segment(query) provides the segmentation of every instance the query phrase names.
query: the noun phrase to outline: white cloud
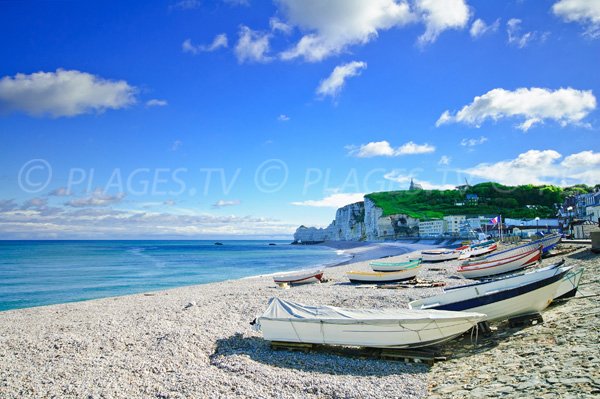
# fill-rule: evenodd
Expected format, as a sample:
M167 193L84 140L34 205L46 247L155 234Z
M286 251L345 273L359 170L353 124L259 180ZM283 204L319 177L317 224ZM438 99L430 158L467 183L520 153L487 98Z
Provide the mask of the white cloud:
M95 189L89 196L71 200L64 204L68 206L80 208L83 207L103 207L115 204L120 202L124 199L125 195L124 193L119 193L115 195L111 195L107 194L101 189Z
M238 200L225 200L221 199L212 205L213 208L219 208L233 206L240 205L242 201Z
M505 160L494 163L483 163L462 171L472 176L509 185L522 184L548 184L569 185L581 183L592 185L600 183L600 154L592 151L585 151L567 156L560 162L562 155L554 150L530 150L519 155L514 159Z
M471 26L469 33L474 38L478 38L486 34L495 32L498 30L500 23L500 19L496 19L491 25L487 25L482 19L476 19Z
M380 156L389 156L387 157L396 156L430 153L435 152L435 147L426 143L424 144L417 144L411 141L404 144L397 148L393 148L389 142L384 140L385 141L371 142L358 146L347 146L348 154L359 158L366 158Z
M212 52L220 48L228 48L228 40L227 35L224 33L216 35L212 42L207 45L196 45L192 44L191 39L186 39L182 44L182 51L187 53L196 54L203 52Z
M275 32L279 31L286 35L291 33L293 29L292 26L289 25L279 19L280 18L275 17L271 17L269 21L269 26L270 24L271 31Z
M290 120L290 117L289 116L284 114L280 114L277 119L279 121L285 122Z
M48 195L51 196L56 196L61 197L66 196L70 196L71 194L67 188L65 187L60 187L51 191Z
M298 206L321 207L334 208L338 208L354 203L363 201L364 197L364 193L336 193L319 200L312 200L293 202L290 204Z
M200 214L193 210L176 210L180 213L162 213L134 210L117 210L105 207L87 208L55 208L51 211L36 209L20 210L14 202L8 201L8 205L3 208L3 200L0 200L0 238L112 238L175 237L211 237L244 235L258 236L291 235L297 226L270 218L247 216L219 216L208 214Z
M492 90L481 96L475 97L472 103L465 106L459 111L453 115L448 111L444 112L436 122L436 126L453 122L461 122L479 127L484 122L488 119L497 120L504 118L517 117L525 119L517 128L526 131L537 123L542 123L546 120L553 120L564 126L571 124L580 125L585 117L596 108L596 99L591 90L586 91L569 88L562 88L554 91L542 88L520 88L514 91L497 88Z
M169 206L173 206L176 205L176 201L175 201L171 199L166 199L168 200L163 201L163 205Z
M449 165L451 162L451 157L444 155L443 155L438 162L439 165Z
M450 190L455 188L455 186L450 184L435 184L428 181L420 180L416 178L412 175L407 174L401 170L394 170L383 175L384 179L395 182L401 184L407 184L408 189L408 184L411 180L420 185L423 189L428 190Z
M168 103L166 100L156 99L151 99L146 102L146 106L149 107L162 107L168 105Z
M272 60L272 58L266 54L270 51L270 43L269 43L271 36L269 33L254 31L246 26L241 26L239 32L239 40L234 50L239 63L250 62L267 62Z
M426 26L426 31L418 39L418 44L423 45L433 43L442 32L449 29L463 29L467 24L470 17L470 11L468 6L464 0L416 0L415 6Z
M507 23L507 27L508 43L514 45L519 48L523 48L534 38L535 32L526 32L521 35L521 29L520 25L522 21L520 19L512 18Z
M553 13L567 22L577 22L583 25L585 28L584 34L592 38L596 38L600 37L600 2L596 0L560 0L553 5L552 8Z
M232 6L249 6L250 4L249 0L222 0L226 3Z
M415 20L407 2L391 0L331 0L327 1L315 0L276 0L280 11L285 17L289 25L296 26L306 33L295 46L285 51L280 55L282 59L288 60L300 57L312 62L319 61L329 56L339 54L345 51L349 46L367 43L377 37L379 31L406 25Z
M467 139L465 138L461 140L461 146L472 147L483 144L484 142L488 141L488 138L484 136L480 136L479 138L475 138Z
M182 0L177 2L169 7L170 9L187 10L198 8L200 5L200 1L198 0Z
M342 65L336 66L329 77L321 81L316 91L320 96L329 96L334 97L338 95L348 78L360 75L361 71L367 68L367 64L365 62L353 61Z
M115 81L107 80L91 74L74 70L57 69L57 72L39 72L28 75L20 73L13 77L7 76L0 79L0 112L21 111L34 116L50 115L54 117L71 116L92 112L102 112L108 109L121 109L136 102L135 95L136 89L124 81Z

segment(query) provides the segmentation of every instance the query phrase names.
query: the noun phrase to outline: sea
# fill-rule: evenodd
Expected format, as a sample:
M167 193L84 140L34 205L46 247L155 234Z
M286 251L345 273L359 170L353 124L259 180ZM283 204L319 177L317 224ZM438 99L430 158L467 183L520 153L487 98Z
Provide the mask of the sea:
M202 240L192 241L104 241L0 241L0 311L161 290L177 287L215 282L300 269L310 267L334 265L349 259L348 255L325 246L305 246L291 245L287 241L232 240L219 241L223 245L215 245L215 241Z

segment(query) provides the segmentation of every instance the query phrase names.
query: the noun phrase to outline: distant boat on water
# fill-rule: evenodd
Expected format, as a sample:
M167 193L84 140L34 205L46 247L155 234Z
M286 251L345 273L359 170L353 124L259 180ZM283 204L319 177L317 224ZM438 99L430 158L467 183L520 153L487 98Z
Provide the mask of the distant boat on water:
M224 244L220 242L215 242L214 245L218 246L222 246Z

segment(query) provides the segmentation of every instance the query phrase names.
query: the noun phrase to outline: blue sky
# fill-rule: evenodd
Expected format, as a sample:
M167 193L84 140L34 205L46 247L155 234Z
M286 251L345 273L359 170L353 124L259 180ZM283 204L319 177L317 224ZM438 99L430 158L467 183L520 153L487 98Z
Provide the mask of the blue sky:
M600 91L600 6L597 1L571 0L490 2L466 0L278 1L175 1L157 2L0 2L0 49L3 55L0 71L0 238L289 237L298 224L327 225L339 206L359 200L365 192L407 188L411 177L428 188L448 188L464 182L497 181L507 184L548 183L563 185L600 183L598 95Z

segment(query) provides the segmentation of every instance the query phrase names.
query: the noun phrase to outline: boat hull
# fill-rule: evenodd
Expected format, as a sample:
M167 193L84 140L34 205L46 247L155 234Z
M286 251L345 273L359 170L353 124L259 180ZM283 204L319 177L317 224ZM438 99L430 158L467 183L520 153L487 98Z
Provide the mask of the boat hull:
M477 279L514 272L515 271L523 269L533 264L541 259L541 248L533 251L508 258L482 262L480 263L470 263L462 266L457 269L458 274L463 278L472 279Z
M283 274L273 276L274 283L280 284L284 283L291 284L301 284L314 283L321 282L324 273L323 270L315 270L311 271L302 271Z
M563 278L554 296L554 300L569 298L575 296L577 292L579 283L581 279L584 269L580 268L578 269L569 271Z
M421 260L417 260L413 261L396 263L372 262L369 264L374 272L395 272L409 269L410 268L415 267L421 264Z
M534 272L508 279L487 283L477 284L447 292L441 295L411 302L408 306L412 309L431 309L457 311L466 311L486 314L485 320L490 321L501 320L520 315L542 312L553 300L556 292L569 268L549 270L540 273L538 277Z
M380 284L398 282L413 279L416 277L421 267L420 265L403 270L391 272L347 272L347 275L351 283L362 284Z
M462 252L451 250L433 250L431 251L421 251L421 255L423 262L441 262L445 261L458 259Z

